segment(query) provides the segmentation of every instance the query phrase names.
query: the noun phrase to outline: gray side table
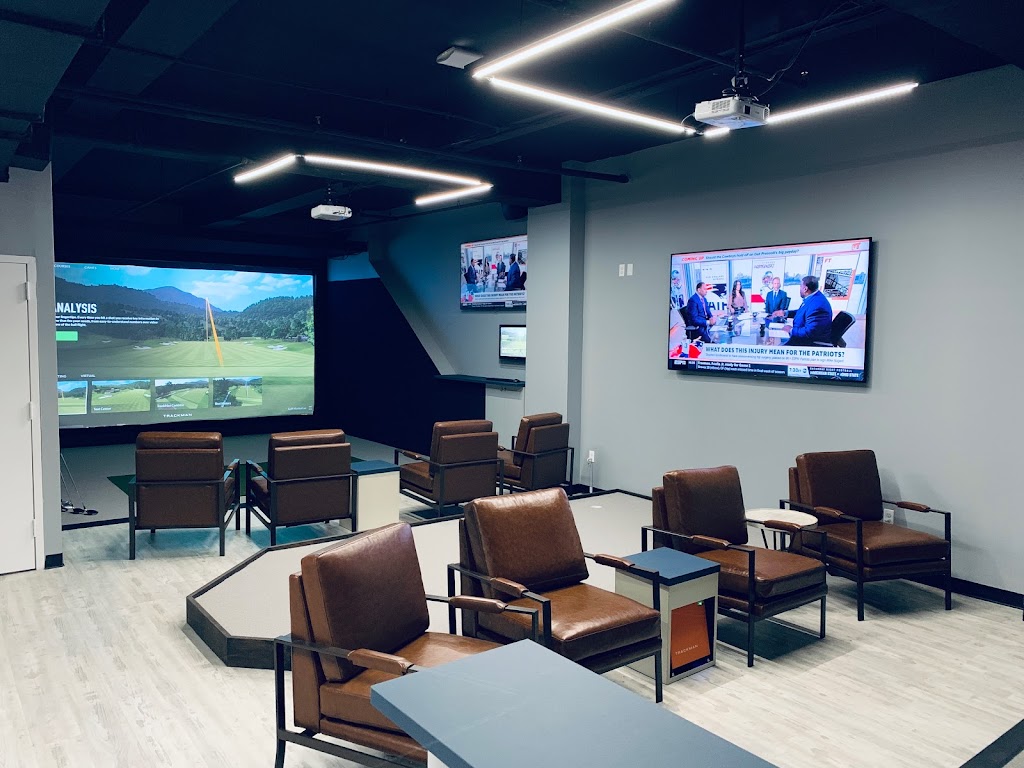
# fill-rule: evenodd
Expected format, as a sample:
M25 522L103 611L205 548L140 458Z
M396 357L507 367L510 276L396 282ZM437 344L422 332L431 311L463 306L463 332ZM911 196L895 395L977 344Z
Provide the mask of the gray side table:
M714 665L717 628L718 563L670 548L663 547L645 552L628 555L625 559L645 569L658 572L661 618L663 683L667 684ZM649 580L617 569L616 574L616 592L651 607L652 594ZM648 677L654 678L653 659L645 659L630 666Z

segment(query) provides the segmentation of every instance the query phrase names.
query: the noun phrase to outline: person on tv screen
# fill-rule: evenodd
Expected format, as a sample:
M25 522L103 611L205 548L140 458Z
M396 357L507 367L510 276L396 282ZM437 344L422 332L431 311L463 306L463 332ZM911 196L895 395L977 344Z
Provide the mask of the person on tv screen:
M744 312L748 309L748 305L744 290L743 289L740 280L736 280L733 285L729 302L730 313L737 314Z
M680 309L686 304L685 296L679 270L673 269L671 273L670 301L673 308Z
M511 256L505 291L521 290L523 289L520 266L515 256Z
M496 278L499 283L505 281L506 276L506 272L505 257L500 255L497 261L497 276Z
M766 293L764 298L765 308L765 312L769 322L775 322L785 318L788 308L790 300L788 295L781 288L781 283L780 278L776 277L771 280L771 290Z
M470 259L464 276L468 293L475 293L477 286L477 273L474 259Z
M832 308L826 297L820 292L818 279L814 276L808 275L801 279L800 294L803 300L800 306L793 314L793 323L784 327L790 337L785 345L792 346L810 346L819 341L830 342L832 326Z
M698 282L694 293L687 302L686 308L691 324L697 327L700 333L700 338L706 342L712 342L709 332L709 328L714 325L720 313L711 309L706 299L706 295L711 286L707 283Z

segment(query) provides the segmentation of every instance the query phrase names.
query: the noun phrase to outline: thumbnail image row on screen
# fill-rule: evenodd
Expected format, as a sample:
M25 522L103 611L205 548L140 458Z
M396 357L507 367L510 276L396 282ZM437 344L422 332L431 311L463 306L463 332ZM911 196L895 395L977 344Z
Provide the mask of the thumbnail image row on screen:
M195 378L58 381L58 412L59 416L154 411L167 412L213 408L227 408L261 406L263 402L263 377L233 377L229 378Z

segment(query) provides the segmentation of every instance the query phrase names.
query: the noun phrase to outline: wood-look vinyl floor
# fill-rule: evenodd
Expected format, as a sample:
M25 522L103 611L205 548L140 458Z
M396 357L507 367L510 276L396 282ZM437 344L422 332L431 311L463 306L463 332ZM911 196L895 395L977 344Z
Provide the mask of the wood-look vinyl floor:
M224 667L185 626L185 596L257 550L257 544L231 529L225 558L217 557L215 531L163 531L139 536L139 560L128 562L125 526L81 529L65 534L65 568L0 577L0 765L4 768L206 766L218 768L272 765L274 744L272 672ZM665 707L784 768L957 767L1024 717L1024 628L1019 611L957 596L948 614L937 591L904 582L868 585L868 621L857 623L850 582L831 581L828 638L786 652L792 634L768 627L763 636L782 640L781 645L760 645L755 667L747 670L743 653L718 645L718 666L665 688ZM289 745L287 768L346 765L343 761ZM630 670L609 673L609 677L649 698L653 685ZM281 539L337 534L344 529L335 525L284 531ZM816 609L805 606L785 618L816 628ZM601 514L617 514L615 504L637 505L620 497L600 497Z

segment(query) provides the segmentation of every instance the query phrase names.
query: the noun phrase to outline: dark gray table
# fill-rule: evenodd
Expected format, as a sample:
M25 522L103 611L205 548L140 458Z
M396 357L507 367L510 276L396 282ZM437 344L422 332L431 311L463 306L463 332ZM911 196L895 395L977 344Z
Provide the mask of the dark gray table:
M647 768L771 768L771 764L653 703L531 641L526 640L376 685L371 690L371 703L449 768L566 768L577 766L590 768L636 766Z

